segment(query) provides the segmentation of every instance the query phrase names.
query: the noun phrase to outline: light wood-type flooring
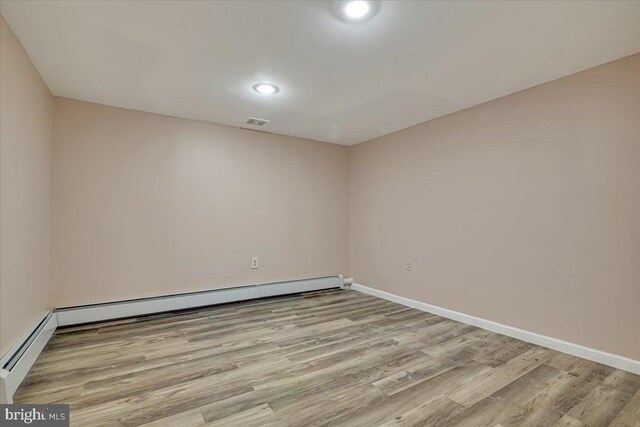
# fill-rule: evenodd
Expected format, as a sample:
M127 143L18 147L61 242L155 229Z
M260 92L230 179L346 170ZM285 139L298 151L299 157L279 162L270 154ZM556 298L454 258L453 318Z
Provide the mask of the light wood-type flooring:
M382 426L640 426L640 376L635 375L353 291L334 291L223 305L181 313L57 330L15 396L16 403L70 403L72 425L237 426Z

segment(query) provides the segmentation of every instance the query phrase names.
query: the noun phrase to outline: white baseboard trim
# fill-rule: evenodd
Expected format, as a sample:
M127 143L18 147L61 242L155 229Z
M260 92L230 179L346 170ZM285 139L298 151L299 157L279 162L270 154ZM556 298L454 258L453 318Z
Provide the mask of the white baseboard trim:
M186 309L273 296L299 293L334 288L343 287L343 275L324 277L235 287L148 298L56 309L55 313L57 317L58 326L65 326L96 322Z
M57 320L55 315L51 312L45 312L40 315L32 328L7 353L0 362L0 403L13 403L13 395L42 351L57 327Z
M572 355L640 375L640 361L594 349L513 327L451 310L396 295L359 284L354 283L349 287L353 290L371 295L417 309L488 330Z

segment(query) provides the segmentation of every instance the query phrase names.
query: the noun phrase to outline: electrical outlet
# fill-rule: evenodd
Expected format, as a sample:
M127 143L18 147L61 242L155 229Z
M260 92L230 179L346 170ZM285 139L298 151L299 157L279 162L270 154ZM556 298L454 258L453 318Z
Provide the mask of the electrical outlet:
M406 271L412 271L412 262L413 261L410 260L406 261Z
M259 257L255 256L257 257L252 257L251 262L251 269L259 269Z

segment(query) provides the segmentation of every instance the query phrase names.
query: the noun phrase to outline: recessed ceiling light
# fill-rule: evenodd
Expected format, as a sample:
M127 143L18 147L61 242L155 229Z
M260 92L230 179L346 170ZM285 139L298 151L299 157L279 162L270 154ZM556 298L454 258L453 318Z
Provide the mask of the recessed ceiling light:
M366 1L362 0L350 0L352 1L347 1L343 7L343 10L346 16L353 19L360 19L367 15L370 10L370 5Z
M343 19L348 22L363 22L373 17L377 11L379 5L377 0L342 0L339 6L339 11Z
M272 84L268 83L258 83L253 86L253 89L257 92L263 94L274 94L278 92L279 90L280 89L276 86Z

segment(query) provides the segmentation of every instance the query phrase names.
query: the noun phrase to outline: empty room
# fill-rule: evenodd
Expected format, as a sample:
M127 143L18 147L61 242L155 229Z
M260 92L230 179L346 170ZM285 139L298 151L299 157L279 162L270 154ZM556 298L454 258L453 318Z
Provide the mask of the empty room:
M0 0L0 426L427 426L640 427L640 1L219 0Z

